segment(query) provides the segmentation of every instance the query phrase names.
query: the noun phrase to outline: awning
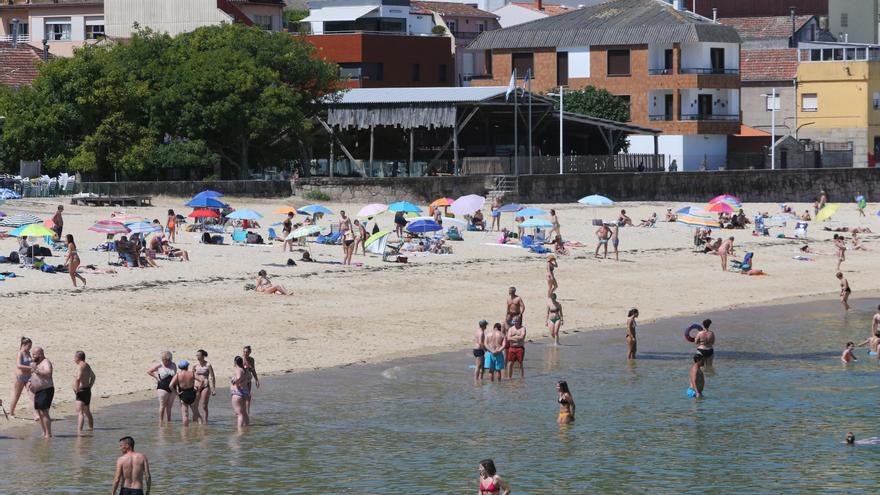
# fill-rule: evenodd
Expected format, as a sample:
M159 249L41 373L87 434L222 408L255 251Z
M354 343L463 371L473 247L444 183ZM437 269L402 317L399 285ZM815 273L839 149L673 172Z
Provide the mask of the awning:
M379 8L376 6L342 6L340 7L327 7L311 11L309 16L299 22L353 21Z

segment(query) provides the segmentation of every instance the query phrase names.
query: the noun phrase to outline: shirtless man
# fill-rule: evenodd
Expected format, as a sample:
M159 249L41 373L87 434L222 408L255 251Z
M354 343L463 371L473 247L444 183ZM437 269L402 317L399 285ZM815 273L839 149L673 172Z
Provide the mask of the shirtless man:
M515 363L519 363L521 374L521 378L524 378L524 368L523 364L524 358L524 349L526 334L526 328L521 325L521 319L518 317L513 319L513 326L509 328L507 333L508 349L507 353L508 371L508 379L511 379Z
M864 347L866 344L868 347L868 355L877 359L878 357L878 347L880 347L880 336L876 331L872 329L872 333L869 338L855 345L858 347Z
M815 212L817 213L823 209L826 205L828 200L827 195L825 191L820 191L820 196L818 200L815 208Z
M634 226L630 217L626 215L626 210L621 210L621 212L618 218L618 226Z
M56 213L52 216L52 221L54 225L52 229L56 234L58 240L62 240L63 226L64 225L63 218L63 214L64 208L61 204L57 208Z
M504 350L507 346L507 336L502 332L501 323L496 323L491 331L486 334L484 341L485 353L484 364L484 368L489 370L490 374L490 381L494 381L496 372L497 372L499 382L502 379L504 367Z
M847 280L844 277L842 273L838 271L836 274L836 276L840 282L840 299L842 304L844 305L845 311L849 311L850 307L848 303L848 299L852 292Z
M38 418L42 431L42 438L46 439L52 437L51 424L51 419L49 411L54 396L53 367L51 362L45 357L43 348L37 347L33 347L32 352L33 361L31 364L32 374L28 386L30 390L34 395L34 410L38 413Z
M85 422L87 419L89 431L94 429L93 421L93 417L90 411L90 403L92 394L91 390L94 384L96 378L94 373L90 366L86 361L86 357L84 351L76 351L74 359L76 366L72 388L75 393L76 405L76 411L78 416L77 423L77 432L81 433Z
M557 297L555 293L550 295L546 311L546 323L556 346L559 345L560 330L563 323L563 316L562 305L557 301Z
M473 353L475 360L475 369L474 376L475 380L479 380L483 378L484 372L485 338L485 334L488 323L486 320L482 320L478 323L479 327L474 334L474 344Z
M507 300L507 308L506 313L505 326L511 325L514 317L522 318L524 314L525 306L521 297L516 294L516 287L509 287L509 296Z
M598 243L595 252L595 256L599 258L599 251L604 245L604 257L607 258L608 252L608 245L609 239L611 234L607 226L604 223L597 229L596 234L598 239Z
M693 363L690 369L689 376L689 386L687 391L688 397L697 398L703 397L704 381L705 381L702 367L706 361L703 355L698 353L693 356Z
M857 360L857 359L853 352L854 344L852 341L846 343L846 346L841 356L841 360L845 363L849 363Z
M112 491L112 495L149 495L151 488L151 477L148 459L142 454L134 451L135 443L133 437L127 436L119 439L119 445L122 455L117 459Z
M878 305L878 309L877 313L873 316L872 321L871 329L872 335L876 335L880 334L880 305Z
M702 329L697 334L694 341L698 352L703 358L703 364L710 367L713 365L714 355L715 334L710 328L712 321L709 319L705 319L702 323Z

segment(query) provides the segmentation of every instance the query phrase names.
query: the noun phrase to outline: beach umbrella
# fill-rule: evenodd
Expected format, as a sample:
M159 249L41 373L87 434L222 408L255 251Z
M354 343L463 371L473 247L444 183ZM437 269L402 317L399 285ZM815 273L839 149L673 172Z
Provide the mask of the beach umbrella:
M52 230L39 223L34 223L21 226L11 231L9 235L17 237L33 237L54 236L56 233Z
M532 207L528 207L520 210L516 212L516 215L522 217L541 216L546 215L549 213L543 209Z
M273 211L273 213L286 215L291 212L295 214L298 213L296 208L292 207L279 207Z
M610 199L604 196L598 195L590 195L582 198L578 200L578 203L583 204L589 206L597 207L604 206L611 206L615 203Z
M510 203L499 207L496 211L503 213L508 212L515 212L523 209L523 205L516 203Z
M0 212L0 218L7 216L4 212Z
M719 202L709 204L703 209L707 212L720 213L732 213L737 210L730 203L721 201Z
M38 217L29 213L20 213L14 215L3 217L0 221L0 226L9 227L20 227L25 225L41 223L43 221Z
M390 233L390 231L381 231L369 237L366 242L366 250L373 254L384 255Z
M97 222L87 230L98 233L110 235L125 234L131 231L127 226L120 222L111 220L103 220Z
M443 229L439 224L432 220L417 220L410 223L406 226L406 230L411 233L422 234L426 233L439 231Z
M416 213L420 213L423 211L419 207L409 202L405 201L400 201L392 203L388 206L388 210L394 212Z
M466 228L467 222L461 219L449 217L443 217L441 226L445 229L447 229L451 226L455 225L461 228ZM425 216L420 216L418 217L407 217L406 219L409 223L422 220L426 220L435 221L433 217Z
M298 213L306 215L313 215L319 213L333 215L334 213L333 211L321 205L314 204L303 207L297 210Z
M472 215L483 207L486 201L484 197L473 194L462 196L453 202L450 209L454 215Z
M220 214L214 211L206 209L197 209L187 215L188 217L193 218L219 218Z
M829 219L836 213L840 206L839 204L828 204L820 210L817 214L815 218L815 222L821 222L825 221Z
M133 234L142 234L156 232L161 232L164 230L162 226L148 222L136 222L125 225L129 230Z
M221 209L225 207L226 205L220 201L214 198L205 196L195 196L192 200L188 202L185 206L196 208L208 208Z
M688 214L692 211L690 210L699 211L704 211L696 207L691 206L687 206L680 209L675 212L677 214Z
M541 219L531 218L519 224L520 227L525 228L534 228L549 229L553 227L553 225L551 222Z
M707 227L716 228L720 227L719 222L711 215L703 211L691 208L690 212L685 214L681 214L675 222L692 227Z
M263 215L256 211L248 209L243 209L241 210L237 210L227 215L227 218L233 219L244 220L258 220L264 217Z
M454 199L446 197L441 197L432 202L429 206L433 208L444 207L448 207L453 205L455 201Z
M288 235L285 240L290 240L308 236L312 234L320 232L321 227L317 225L310 225L295 230Z
M7 199L21 199L21 195L11 189L5 188L0 188L0 199L6 200Z
M731 202L736 204L740 204L743 202L738 198L728 194L724 194L715 197L709 201L709 203L724 202Z
M221 193L216 191L210 190L205 190L195 195L194 198L197 197L205 197L218 198L223 197L225 196Z
M388 205L377 203L372 203L374 204L369 204L360 209L356 216L356 217L361 218L365 218L375 216L384 212L388 209Z
M368 249L374 244L378 242L383 238L387 236L393 232L389 231L379 231L367 238L365 245Z

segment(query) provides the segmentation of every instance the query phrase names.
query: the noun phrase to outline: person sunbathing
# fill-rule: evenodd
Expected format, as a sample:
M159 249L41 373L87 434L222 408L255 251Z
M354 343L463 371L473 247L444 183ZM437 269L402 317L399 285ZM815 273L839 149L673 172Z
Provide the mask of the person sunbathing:
M267 272L264 270L260 270L257 277L254 291L266 294L275 294L288 295L288 293L284 287L280 285L276 285L271 283L267 276Z
M667 208L665 219L666 222L673 222L677 221L677 214L673 213L671 208Z
M803 214L798 218L802 221L810 221L813 219L812 218L808 210L805 210L804 214Z
M553 242L554 248L554 252L559 255L565 255L569 254L561 237L561 236L557 235Z
M854 250L858 250L867 251L868 249L863 245L861 241L858 237L858 233L857 232L853 232L852 237L853 248Z
M161 252L167 256L173 258L179 257L184 261L190 261L188 251L173 247L166 241L163 240L161 243Z
M647 219L642 219L640 222L639 227L653 227L655 224L657 220L657 215L655 211L654 213L652 213L651 217Z

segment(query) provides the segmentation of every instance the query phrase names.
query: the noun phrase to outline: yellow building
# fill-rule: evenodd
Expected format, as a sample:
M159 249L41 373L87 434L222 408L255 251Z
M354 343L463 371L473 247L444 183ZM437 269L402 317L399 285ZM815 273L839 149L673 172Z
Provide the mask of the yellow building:
M799 140L808 139L817 143L829 157L844 156L849 148L852 152L852 167L874 167L880 152L880 45L871 45L847 43L801 43L799 47L796 100L797 110L796 135ZM825 163L827 167L836 163Z

